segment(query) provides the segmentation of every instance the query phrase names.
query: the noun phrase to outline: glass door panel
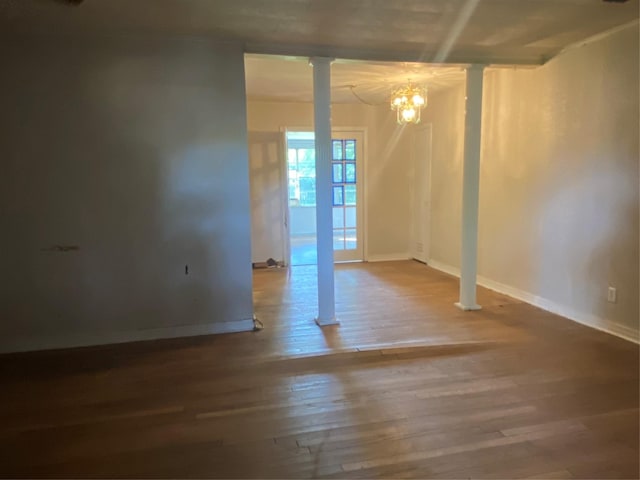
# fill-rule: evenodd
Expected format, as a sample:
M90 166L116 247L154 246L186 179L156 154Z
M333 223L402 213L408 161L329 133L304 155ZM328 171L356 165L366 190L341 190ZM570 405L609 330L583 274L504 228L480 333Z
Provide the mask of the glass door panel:
M333 132L332 149L332 186L334 255L335 261L363 261L362 219L361 210L363 194L360 180L362 176L363 136L362 132L345 132Z

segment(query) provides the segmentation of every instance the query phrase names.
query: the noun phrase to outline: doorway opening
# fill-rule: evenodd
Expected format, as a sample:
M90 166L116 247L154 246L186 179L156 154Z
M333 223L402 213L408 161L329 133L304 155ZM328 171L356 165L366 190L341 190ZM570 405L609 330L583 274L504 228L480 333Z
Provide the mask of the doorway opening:
M336 262L364 261L363 199L363 187L364 135L363 131L335 130L332 134L332 193L334 258ZM286 222L289 257L289 265L294 266L317 264L316 205L315 148L314 133L309 131L286 130L287 193L288 221Z
M289 264L292 266L311 265L317 264L316 205L315 143L313 132L300 132L288 131L286 135L287 154L288 227L290 259Z

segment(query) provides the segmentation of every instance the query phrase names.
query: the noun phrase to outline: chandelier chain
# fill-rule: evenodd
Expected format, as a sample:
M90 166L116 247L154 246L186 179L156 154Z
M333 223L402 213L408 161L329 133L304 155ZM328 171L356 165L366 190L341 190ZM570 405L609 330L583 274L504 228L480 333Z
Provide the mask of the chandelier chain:
M355 91L356 86L354 85L348 85L349 88L354 97L362 103L369 106L380 106L386 104L386 102L377 103L373 103L369 102L364 99L358 94Z

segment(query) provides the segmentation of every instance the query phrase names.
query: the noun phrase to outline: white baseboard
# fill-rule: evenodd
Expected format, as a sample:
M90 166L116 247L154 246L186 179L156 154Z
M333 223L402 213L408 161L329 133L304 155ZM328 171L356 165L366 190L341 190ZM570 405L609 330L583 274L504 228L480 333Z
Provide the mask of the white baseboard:
M384 254L370 254L367 259L368 262L374 262L395 261L406 260L410 259L410 254L405 252L404 253Z
M427 266L456 277L460 278L460 269L444 263L435 260L429 259L427 262Z
M619 337L635 343L640 343L640 333L639 331L623 325L603 319L595 315L579 312L571 308L533 294L479 275L477 278L478 285L533 305L581 324ZM430 260L427 264L432 268L459 278L460 276L460 269L456 267L433 260Z
M68 348L123 343L151 340L194 336L214 334L233 333L253 330L254 326L253 318L226 322L214 322L207 324L198 324L120 332L105 332L74 334L48 337L25 337L14 339L0 339L0 353L10 353L30 351Z

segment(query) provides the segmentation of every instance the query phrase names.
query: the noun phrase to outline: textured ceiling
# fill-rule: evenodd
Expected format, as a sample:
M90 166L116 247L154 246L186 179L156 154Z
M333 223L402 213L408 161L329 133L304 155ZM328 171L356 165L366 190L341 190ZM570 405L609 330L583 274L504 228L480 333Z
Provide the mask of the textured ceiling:
M372 60L471 63L477 62L510 64L541 63L553 56L565 46L638 18L638 0L630 0L625 3L606 3L599 0L86 0L78 7L64 5L60 0L0 0L0 32L111 34L116 33L146 33L200 35L243 42L249 52L299 56L322 55L343 58Z
M64 5L63 0L0 0L0 35L20 33L34 34L94 35L133 34L205 36L217 39L242 42L251 54L246 56L247 90L250 99L298 101L312 101L312 73L306 58L316 55L338 58L332 67L332 101L337 103L360 102L374 104L386 103L391 90L409 79L426 86L433 92L463 81L465 75L459 65L471 63L502 64L540 64L551 58L565 47L613 28L639 20L639 0L630 0L625 3L606 3L601 0L85 0L79 7Z
M391 91L409 80L416 84L427 87L431 93L463 82L465 77L463 68L454 66L440 67L424 64L369 62L337 60L331 65L332 103L344 103L387 104ZM280 57L264 55L246 55L245 62L247 85L247 94L250 100L290 101L299 102L311 102L313 97L312 68L308 64L308 58L292 57Z

